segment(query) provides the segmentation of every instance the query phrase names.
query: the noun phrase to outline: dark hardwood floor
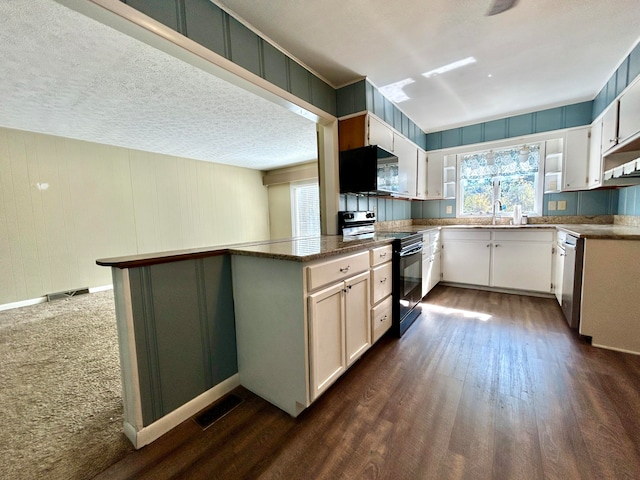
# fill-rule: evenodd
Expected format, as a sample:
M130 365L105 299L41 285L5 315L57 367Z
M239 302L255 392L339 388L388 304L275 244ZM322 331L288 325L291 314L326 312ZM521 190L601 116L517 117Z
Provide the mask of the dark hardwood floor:
M290 479L451 479L609 479L640 478L640 357L591 347L568 327L555 300L437 286L426 298L422 315L401 340L385 337L296 420L244 389L236 390L246 401L204 431L191 419L149 446L132 453L97 477L101 479L235 478Z

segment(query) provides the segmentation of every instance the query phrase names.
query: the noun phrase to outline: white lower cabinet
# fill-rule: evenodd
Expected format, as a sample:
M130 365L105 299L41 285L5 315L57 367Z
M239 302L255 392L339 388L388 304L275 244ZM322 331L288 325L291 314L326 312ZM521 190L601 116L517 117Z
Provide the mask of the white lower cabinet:
M439 229L434 231L425 232L423 236L422 276L422 298L440 281L441 273L440 235Z
M370 281L369 271L360 274L308 296L309 310L310 359L311 374L312 400L320 394L358 358L371 346L371 322L369 313L370 303L369 299Z
M552 257L552 248L549 244L528 242L512 242L502 241L494 243L492 270L492 286L496 287L543 292L549 292L553 289L551 283Z
M371 345L370 293L370 276L369 272L365 272L345 282L345 310L346 314L345 318L346 330L346 351L347 367L357 360Z
M442 248L441 253L443 281L457 283L489 286L489 279L491 255L491 232L487 230L452 230L442 229Z
M524 229L510 230L496 230L464 231L443 229L442 266L443 280L448 282L509 289L548 293L552 292L552 275L554 234L554 230L528 230Z
M384 245L373 249L327 259L304 262L232 254L233 283L238 369L241 385L295 417L313 402L391 326L391 245ZM381 286L377 289L380 300L375 306L372 301L373 293L372 278L376 278Z

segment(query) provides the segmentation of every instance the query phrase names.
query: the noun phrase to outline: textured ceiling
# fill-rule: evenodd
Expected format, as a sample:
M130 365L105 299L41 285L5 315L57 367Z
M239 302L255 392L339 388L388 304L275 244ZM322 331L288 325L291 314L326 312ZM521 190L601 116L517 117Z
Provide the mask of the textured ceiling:
M427 2L412 0L326 0L314 2L302 2L295 0L220 0L218 1L335 85L342 85L366 76L378 87L409 79L415 81L403 89L410 99L397 105L426 132L593 99L637 41L640 34L640 0L519 0L513 9L491 17L484 16L493 0L431 0ZM470 56L476 59L475 64L425 79L422 73Z
M155 152L264 170L317 159L315 124L307 119L179 60L50 0L4 0L0 5L0 126L44 133Z

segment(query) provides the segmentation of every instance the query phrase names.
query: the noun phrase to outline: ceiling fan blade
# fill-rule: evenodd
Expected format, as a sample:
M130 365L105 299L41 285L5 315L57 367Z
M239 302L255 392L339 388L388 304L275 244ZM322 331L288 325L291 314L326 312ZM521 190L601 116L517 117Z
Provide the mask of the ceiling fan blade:
M490 16L498 14L503 12L511 8L516 4L518 0L494 0L493 4L489 10L486 14L486 16Z

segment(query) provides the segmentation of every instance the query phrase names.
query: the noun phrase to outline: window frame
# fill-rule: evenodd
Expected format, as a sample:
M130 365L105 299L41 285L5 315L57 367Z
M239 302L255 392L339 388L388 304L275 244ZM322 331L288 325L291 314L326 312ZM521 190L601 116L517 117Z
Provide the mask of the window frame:
M456 218L491 218L493 213L483 214L473 214L463 213L462 188L462 157L467 155L484 153L493 150L505 150L519 148L525 145L539 145L539 163L534 195L534 212L525 212L530 216L543 216L544 183L545 177L546 140L530 138L527 142L520 139L516 142L502 142L499 144L482 144L482 148L470 149L456 154ZM497 216L507 217L512 216L513 211L501 211ZM492 183L501 176L491 177Z
M494 149L492 150L504 149L525 144L540 143L541 166L540 181L538 187L540 190L536 192L540 202L540 213L532 216L544 215L544 176L546 152L546 142L556 140L562 138L565 142L566 132L586 127L584 126L554 130L547 132L508 138L500 140L443 148L437 151L442 152L443 156L456 155L456 164L455 195L456 205L455 210L456 218L486 218L488 217L475 215L470 216L466 215L461 215L459 183L460 163L458 160L459 155L465 154ZM564 163L565 159L563 156L563 175L564 173Z
M296 199L296 189L308 186L315 186L318 191L318 232L316 233L304 236L321 235L320 214L320 193L319 188L320 188L318 179L311 179L307 180L303 180L292 182L290 184L291 224L292 237L300 237L300 226L298 222L298 205Z

